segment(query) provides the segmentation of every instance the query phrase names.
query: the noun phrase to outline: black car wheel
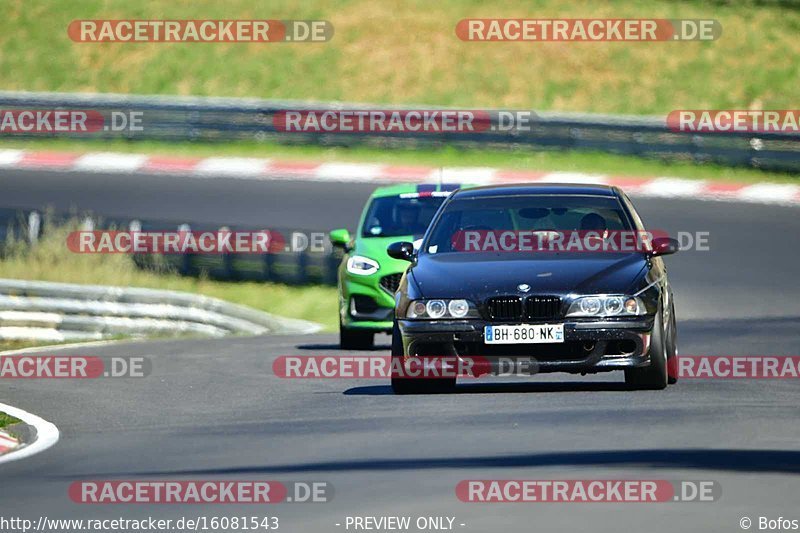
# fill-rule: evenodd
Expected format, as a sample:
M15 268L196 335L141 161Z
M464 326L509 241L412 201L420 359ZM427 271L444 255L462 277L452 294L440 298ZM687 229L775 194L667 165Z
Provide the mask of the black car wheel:
M347 328L343 326L340 321L340 349L361 350L367 350L373 348L374 342L374 332Z
M668 353L667 339L663 325L662 311L660 311L656 314L650 346L650 364L646 367L629 369L625 370L625 381L627 385L636 390L661 390L667 387L668 381L667 361Z
M393 392L398 395L411 394L422 394L443 393L452 392L456 384L456 377L439 379L429 378L411 378L400 376L393 371L391 378L391 384ZM395 319L393 326L391 355L392 359L392 368L402 368L404 360L404 350L399 327Z
M677 355L677 329L674 305L671 307L670 320L670 325L668 329L667 342L667 355L668 377L668 384L676 384L678 380L677 371L677 362L675 358Z

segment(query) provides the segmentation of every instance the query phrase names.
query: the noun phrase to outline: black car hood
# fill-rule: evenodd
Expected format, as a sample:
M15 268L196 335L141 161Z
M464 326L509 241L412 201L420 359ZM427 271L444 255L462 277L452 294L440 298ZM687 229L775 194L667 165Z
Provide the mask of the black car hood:
M534 257L502 253L483 254L450 253L438 255L423 253L411 270L412 276L424 298L464 298L478 301L493 295L510 294L522 294L518 288L520 284L530 285L529 294L570 294L627 293L634 288L647 264L646 257L642 253L619 254L596 254L580 253L539 255Z

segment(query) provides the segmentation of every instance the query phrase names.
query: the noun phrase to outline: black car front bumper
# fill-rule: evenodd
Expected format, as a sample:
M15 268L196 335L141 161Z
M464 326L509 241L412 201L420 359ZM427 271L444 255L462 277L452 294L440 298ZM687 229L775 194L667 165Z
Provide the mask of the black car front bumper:
M500 325L482 320L400 320L399 324L405 356L441 356L480 357L497 366L501 360L532 360L531 373L551 372L589 373L647 366L650 362L649 354L650 340L654 322L653 315L633 318L602 321L549 321L548 324L564 324L564 343L496 345L484 343L484 327L491 324Z

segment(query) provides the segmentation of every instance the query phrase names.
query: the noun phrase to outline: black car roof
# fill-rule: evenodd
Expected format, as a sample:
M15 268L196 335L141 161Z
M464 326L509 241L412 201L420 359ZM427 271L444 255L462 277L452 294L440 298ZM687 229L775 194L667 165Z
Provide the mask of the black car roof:
M614 186L595 184L553 183L534 183L530 184L492 185L468 188L459 190L455 195L459 198L470 198L514 195L594 195L612 197L617 196Z

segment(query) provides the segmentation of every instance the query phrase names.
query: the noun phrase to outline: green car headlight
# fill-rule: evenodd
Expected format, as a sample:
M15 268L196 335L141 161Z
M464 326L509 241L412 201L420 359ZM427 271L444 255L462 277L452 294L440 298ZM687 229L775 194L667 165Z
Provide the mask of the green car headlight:
M380 266L378 262L372 259L362 256L354 255L348 259L346 268L349 273L357 275L369 275L373 274L379 270Z

